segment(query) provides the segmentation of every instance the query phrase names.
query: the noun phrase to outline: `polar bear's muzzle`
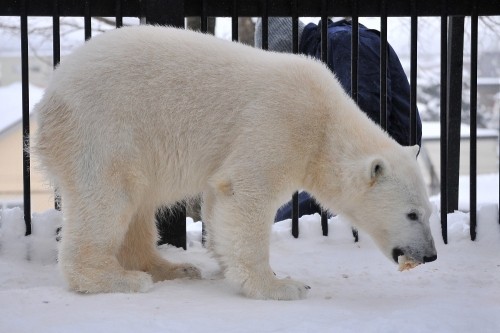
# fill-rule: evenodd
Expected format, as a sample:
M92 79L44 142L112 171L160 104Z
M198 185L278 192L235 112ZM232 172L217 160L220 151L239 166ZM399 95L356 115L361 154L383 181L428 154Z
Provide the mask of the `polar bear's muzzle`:
M420 263L425 263L434 261L437 259L437 255L434 251L432 254L426 255L416 255L409 249L402 249L398 247L397 247L392 250L392 257L395 263L398 264L398 258L403 255L404 255L410 258L414 261Z

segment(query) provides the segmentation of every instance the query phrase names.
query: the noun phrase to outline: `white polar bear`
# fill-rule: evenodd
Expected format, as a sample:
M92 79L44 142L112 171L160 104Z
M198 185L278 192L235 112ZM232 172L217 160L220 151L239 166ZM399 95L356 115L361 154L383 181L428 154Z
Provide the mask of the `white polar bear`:
M163 27L140 26L118 29L94 38L62 61L37 108L40 126L34 151L62 194L64 221L59 263L70 288L82 292L124 292L145 291L156 281L181 277L200 278L200 271L191 265L170 263L161 257L154 246L157 238L154 217L156 208L203 192L203 216L208 228L209 244L229 279L238 283L249 297L264 299L297 299L305 297L308 287L297 280L276 278L269 264L269 237L275 211L299 188L313 194L325 207L345 215L357 226L370 234L385 254L396 261L401 254L418 263L435 260L436 253L428 222L431 210L415 157L416 148L402 148L368 118L345 93L330 70L320 62L301 56L268 52L194 32Z

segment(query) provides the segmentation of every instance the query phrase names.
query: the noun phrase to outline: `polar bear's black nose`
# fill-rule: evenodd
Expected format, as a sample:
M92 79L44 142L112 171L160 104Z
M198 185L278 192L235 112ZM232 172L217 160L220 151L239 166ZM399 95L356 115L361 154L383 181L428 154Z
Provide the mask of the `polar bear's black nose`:
M434 256L424 256L423 261L424 259L424 263L435 261L437 259L437 255L432 255Z

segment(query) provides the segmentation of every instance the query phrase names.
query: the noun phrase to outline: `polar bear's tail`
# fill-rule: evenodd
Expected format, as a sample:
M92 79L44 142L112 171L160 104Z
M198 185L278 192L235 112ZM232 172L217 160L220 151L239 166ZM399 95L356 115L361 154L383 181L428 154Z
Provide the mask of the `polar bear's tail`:
M35 108L35 113L38 119L38 123L39 127L34 137L33 144L30 151L37 160L37 168L41 169L55 186L60 183L59 176L64 173L63 170L69 170L71 161L64 156L74 156L68 150L78 149L71 140L70 132L76 129L70 124L69 109L62 100L53 94L46 92L44 96Z

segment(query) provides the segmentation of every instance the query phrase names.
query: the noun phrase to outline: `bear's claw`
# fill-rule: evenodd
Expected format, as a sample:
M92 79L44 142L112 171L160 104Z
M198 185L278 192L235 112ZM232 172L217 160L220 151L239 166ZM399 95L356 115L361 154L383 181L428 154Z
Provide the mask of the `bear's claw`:
M177 273L179 278L201 279L201 274L200 270L196 267L192 265L188 264L184 264L180 268L176 270L176 274Z

